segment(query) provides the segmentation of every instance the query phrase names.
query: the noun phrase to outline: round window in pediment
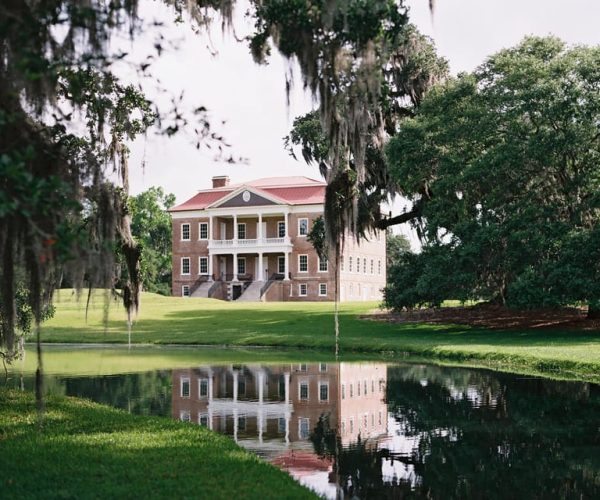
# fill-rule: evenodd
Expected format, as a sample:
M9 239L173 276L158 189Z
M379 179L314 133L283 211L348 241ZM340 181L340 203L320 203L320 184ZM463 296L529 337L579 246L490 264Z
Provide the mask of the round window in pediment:
M248 202L249 201L251 197L251 193L248 191L244 191L242 197L244 202Z

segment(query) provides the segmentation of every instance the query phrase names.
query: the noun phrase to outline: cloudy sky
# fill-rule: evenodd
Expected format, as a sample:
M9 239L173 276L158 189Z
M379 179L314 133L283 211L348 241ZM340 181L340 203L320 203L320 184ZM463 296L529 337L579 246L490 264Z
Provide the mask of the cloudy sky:
M162 85L175 95L184 92L184 101L190 105L203 105L209 109L211 121L232 147L233 156L246 158L247 162L233 165L213 160L214 154L206 149L198 151L190 137L180 136L169 139L150 134L133 145L131 163L131 189L134 194L153 186L160 186L176 195L178 202L184 201L200 189L209 187L213 175L229 175L233 182L274 175L305 175L318 178L317 170L291 158L283 148L282 138L288 133L294 117L311 109L313 105L311 97L303 92L299 81L292 93L290 105L286 105L285 72L295 69L275 53L267 66L259 66L253 63L246 45L236 41L232 35L223 35L219 27L215 27L210 36L194 34L187 24L172 24L173 16L161 2L153 2L150 8L141 8L142 17L167 21L166 37L178 40L177 48L168 49L152 68L152 75L160 79ZM408 0L411 20L420 30L433 38L440 54L448 59L453 73L472 70L489 55L502 48L514 45L526 34L546 35L552 33L573 44L600 45L600 2L593 0L437 0L434 17L429 13L428 0ZM235 17L236 34L239 39L250 31L240 6ZM146 43L151 45L155 35L148 33Z

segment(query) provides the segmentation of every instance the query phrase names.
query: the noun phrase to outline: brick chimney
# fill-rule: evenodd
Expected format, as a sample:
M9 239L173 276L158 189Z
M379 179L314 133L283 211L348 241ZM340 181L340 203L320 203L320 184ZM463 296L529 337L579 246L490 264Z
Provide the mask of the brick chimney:
M218 188L228 186L230 181L229 177L225 175L226 176L216 176L212 177L212 187L214 188Z

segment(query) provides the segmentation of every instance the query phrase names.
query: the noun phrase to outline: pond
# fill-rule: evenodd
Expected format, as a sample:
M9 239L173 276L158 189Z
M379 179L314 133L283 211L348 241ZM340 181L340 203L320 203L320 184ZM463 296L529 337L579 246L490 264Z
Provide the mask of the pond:
M48 392L83 397L137 414L152 414L202 425L231 437L240 445L290 473L297 480L327 498L547 498L600 498L600 386L588 383L555 381L486 370L450 367L379 359L334 361L324 355L308 355L304 352L157 348L147 349L90 348L82 349L46 348L44 362L47 370L46 387ZM8 383L24 389L33 388L31 353L21 371L12 373Z

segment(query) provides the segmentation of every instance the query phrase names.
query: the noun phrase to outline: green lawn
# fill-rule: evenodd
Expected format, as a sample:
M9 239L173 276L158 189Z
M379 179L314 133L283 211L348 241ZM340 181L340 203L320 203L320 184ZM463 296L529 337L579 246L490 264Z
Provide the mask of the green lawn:
M356 317L375 308L376 303L346 303L341 305L340 330L342 353L363 352L407 353L433 359L482 364L508 370L515 369L562 375L573 374L579 378L600 381L600 332L532 330L514 331L497 331L453 325L390 324L361 320ZM132 340L139 343L249 346L253 345L332 349L334 344L332 303L241 303L202 299L189 299L143 294L140 315L133 328ZM105 304L102 293L95 294L86 323L85 300L77 301L70 291L62 290L57 298L57 311L55 317L44 325L42 339L46 342L82 342L127 343L127 333L123 312L119 304L111 302L107 324L103 323Z
M0 497L5 499L66 498L254 498L317 498L311 492L298 484L288 475L240 448L231 439L196 425L177 422L165 418L133 416L118 410L72 398L48 398L42 427L38 427L32 394L0 389Z

